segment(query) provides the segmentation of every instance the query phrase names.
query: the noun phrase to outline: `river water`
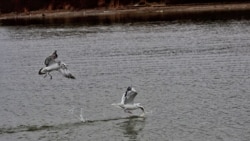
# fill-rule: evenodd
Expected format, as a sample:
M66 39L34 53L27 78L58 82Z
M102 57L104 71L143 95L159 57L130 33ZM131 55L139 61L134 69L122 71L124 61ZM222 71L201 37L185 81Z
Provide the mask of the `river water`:
M118 140L143 141L150 140L169 141L224 141L250 141L250 24L249 20L208 21L201 22L186 21L180 22L176 21L170 22L146 22L104 25L54 25L4 26L0 27L0 120L0 141L53 141L57 140L64 141L82 141L93 140L114 141ZM64 61L76 79L72 80L65 78L58 72L52 72L53 80L38 75L38 70L44 66L44 59L55 50L58 52L58 60ZM134 101L144 106L146 113L145 117L138 116L142 112L139 110L133 111L133 116L110 104L120 102L122 95L128 86L132 86L139 92Z

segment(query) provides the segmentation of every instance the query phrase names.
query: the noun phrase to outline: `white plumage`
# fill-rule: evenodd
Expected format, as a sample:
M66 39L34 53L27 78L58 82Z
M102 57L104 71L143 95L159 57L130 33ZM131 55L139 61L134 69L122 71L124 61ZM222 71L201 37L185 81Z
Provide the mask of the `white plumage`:
M111 104L119 107L125 110L124 111L124 112L132 114L133 113L129 110L132 110L141 109L144 114L144 107L139 104L141 103L134 103L134 99L138 93L137 93L135 89L131 87L128 87L126 91L123 95L121 101L121 103L115 104Z
M52 80L52 74L51 76L50 72L55 71L59 71L64 77L72 79L76 79L75 78L68 69L66 64L64 62L60 61L56 61L57 55L56 50L54 53L45 59L45 63L46 67L41 68L38 73L40 75L46 75L44 76L45 78L48 74Z

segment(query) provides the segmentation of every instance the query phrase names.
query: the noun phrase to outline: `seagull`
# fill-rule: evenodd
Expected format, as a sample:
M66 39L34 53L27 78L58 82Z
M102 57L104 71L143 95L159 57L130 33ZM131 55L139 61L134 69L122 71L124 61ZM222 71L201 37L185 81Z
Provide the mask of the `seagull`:
M55 60L58 56L55 50L53 54L46 58L44 63L46 67L41 68L38 73L40 75L45 75L44 78L48 75L50 76L50 79L52 79L52 74L51 76L50 72L55 71L59 71L62 75L66 77L66 78L75 79L75 78L68 69L66 64L65 63L61 61L57 61Z
M132 114L133 113L129 110L132 110L141 109L144 115L145 111L144 113L144 107L139 104L141 103L134 103L134 99L138 93L136 91L134 88L129 86L126 91L123 95L121 101L122 102L117 104L113 104L111 105L115 105L125 110L124 111L124 112Z

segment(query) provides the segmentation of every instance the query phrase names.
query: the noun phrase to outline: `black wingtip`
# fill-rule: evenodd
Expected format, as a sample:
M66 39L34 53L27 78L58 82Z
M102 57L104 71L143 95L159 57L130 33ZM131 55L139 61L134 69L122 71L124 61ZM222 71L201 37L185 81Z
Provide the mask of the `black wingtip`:
M67 78L72 79L76 79L73 75L70 75L66 76Z
M43 68L41 68L38 73L40 75L46 74L41 72Z
M54 59L56 59L58 57L57 52L57 50L55 50L53 54L54 55Z
M144 107L140 106L139 108L144 112Z
M127 91L131 91L132 89L132 87L130 86L128 86Z

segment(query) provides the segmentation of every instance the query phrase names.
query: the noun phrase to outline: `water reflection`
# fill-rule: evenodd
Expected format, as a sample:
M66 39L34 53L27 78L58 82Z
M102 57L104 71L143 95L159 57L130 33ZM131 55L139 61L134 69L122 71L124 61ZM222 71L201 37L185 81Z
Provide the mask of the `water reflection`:
M124 137L128 137L130 141L131 140L137 140L138 138L139 133L144 130L145 124L145 118L129 118L129 119L117 124L122 131L122 132L124 135Z
M101 24L108 25L116 23L127 23L151 21L170 21L183 20L187 21L191 20L194 21L229 20L233 19L237 20L246 19L250 19L250 11L235 10L234 12L222 11L214 13L216 11L196 12L172 12L174 13L168 12L153 12L145 14L144 12L126 13L121 14L119 13L103 15L94 15L88 16L80 15L76 16L54 17L43 17L43 16L31 18L32 17L25 18L5 19L4 19L0 21L0 25L6 26L13 25L73 25L71 24L78 25L99 25Z

